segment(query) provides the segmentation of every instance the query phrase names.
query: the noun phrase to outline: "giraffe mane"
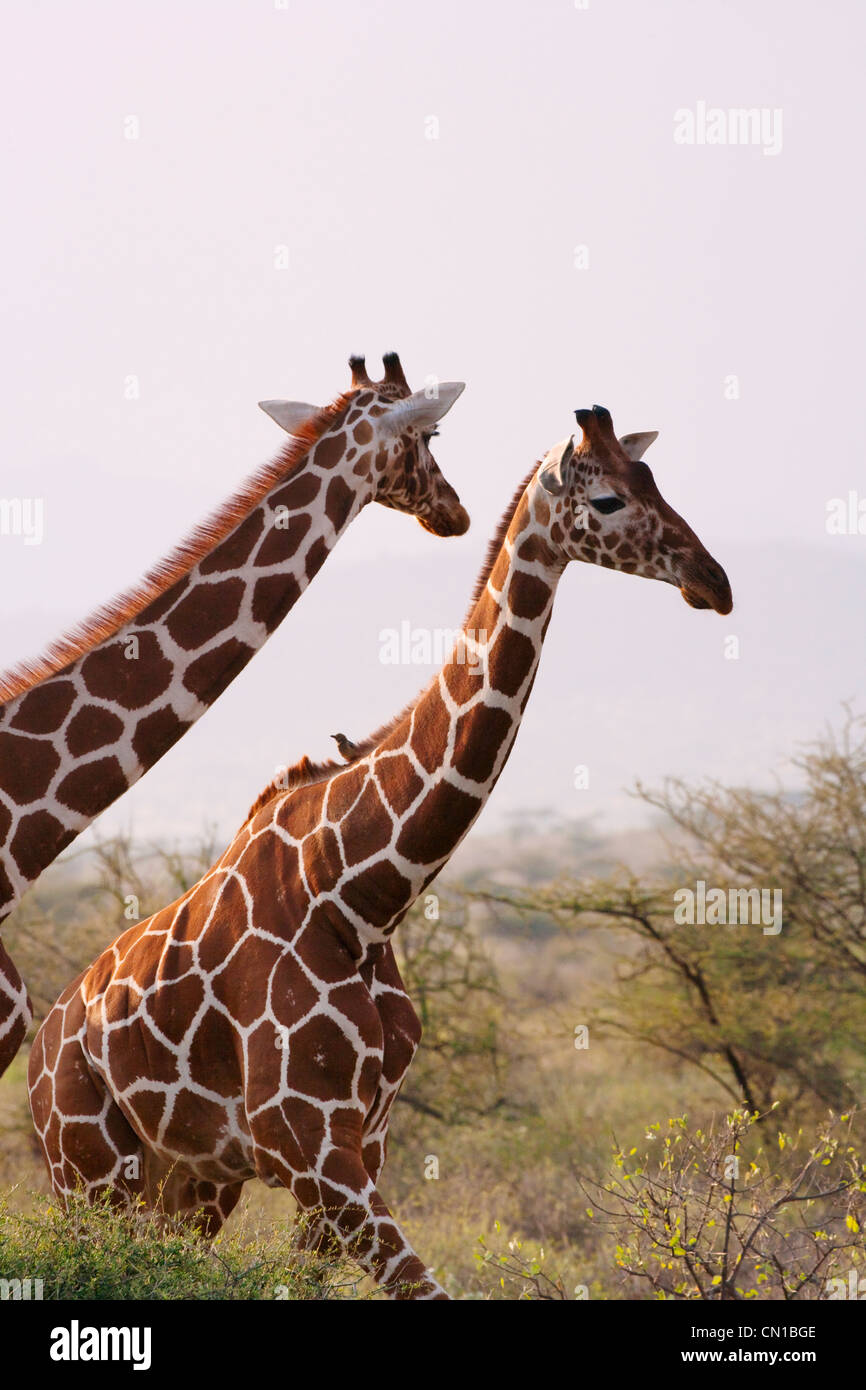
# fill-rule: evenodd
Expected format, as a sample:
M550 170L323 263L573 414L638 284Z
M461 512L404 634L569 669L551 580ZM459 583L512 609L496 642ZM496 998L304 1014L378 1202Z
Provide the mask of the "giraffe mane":
M286 480L298 470L310 449L346 408L355 393L354 389L340 395L297 430L275 459L259 468L162 560L149 570L139 582L108 603L99 607L65 635L53 641L39 657L18 663L0 676L0 703L5 703L58 672L110 637L176 583L225 538L279 482Z
M254 801L243 823L247 824L274 798L291 790L329 780L335 773L344 772L371 753L409 716L430 687L430 682L394 717L356 745L356 752L351 760L339 762L331 759L316 764L306 755L271 781ZM489 578L519 504L539 466L538 461L519 485L488 544L485 559L477 579L464 623L465 627L486 587Z

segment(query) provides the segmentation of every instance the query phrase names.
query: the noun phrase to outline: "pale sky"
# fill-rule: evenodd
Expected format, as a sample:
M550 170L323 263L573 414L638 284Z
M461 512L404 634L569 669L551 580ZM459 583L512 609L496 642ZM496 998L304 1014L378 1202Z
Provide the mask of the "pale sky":
M575 565L561 587L542 668L513 758L484 820L523 806L552 806L564 814L635 816L622 787L673 772L757 781L862 687L866 536L826 536L827 501L866 486L857 421L863 378L862 4L837 0L819 7L776 0L588 0L357 3L353 0L196 0L62 5L37 1L8 10L0 87L6 215L0 227L3 497L44 499L43 544L0 535L0 669L14 664L134 581L281 443L256 401L281 396L325 403L348 384L348 353L398 350L413 385L430 373L468 383L437 439L437 458L473 516L468 536L443 543L406 518L368 507L275 637L201 723L101 824L192 835L209 815L229 833L276 763L327 750L332 728L362 737L423 685L430 671L380 665L379 631L397 623L458 625L489 537L517 482L550 445L573 429L573 408L602 402L620 432L660 430L647 459L664 494L729 572L736 606L729 619L689 610L672 588ZM675 143L675 113L700 107L777 112L778 148ZM578 762L590 766L590 787L577 793L571 773ZM723 640L740 636L740 661L724 661ZM124 399L127 377L138 377L140 399Z

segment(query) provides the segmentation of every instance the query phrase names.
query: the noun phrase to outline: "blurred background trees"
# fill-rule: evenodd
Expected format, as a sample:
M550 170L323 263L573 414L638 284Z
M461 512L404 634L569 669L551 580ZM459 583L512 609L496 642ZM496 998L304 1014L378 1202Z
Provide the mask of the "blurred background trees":
M643 800L658 811L676 835L668 839L669 863L639 878L625 870L601 877L568 878L522 893L490 893L489 900L536 919L543 914L583 950L592 931L611 963L611 982L591 1004L591 1021L601 1033L619 1034L705 1072L733 1102L764 1112L779 1104L787 1120L822 1107L849 1109L863 1097L866 1065L866 725L849 717L839 735L830 733L793 762L804 780L798 794L710 785L694 787L673 780L660 791L640 790ZM762 888L781 892L782 928L778 934L765 934L760 924L686 925L674 921L675 892L701 882L724 890Z

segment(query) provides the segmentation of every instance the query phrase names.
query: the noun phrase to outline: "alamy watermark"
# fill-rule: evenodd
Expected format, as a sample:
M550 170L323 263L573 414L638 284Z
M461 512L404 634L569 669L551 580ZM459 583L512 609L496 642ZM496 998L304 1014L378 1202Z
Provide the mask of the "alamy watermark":
M866 1277L860 1275L856 1269L850 1268L847 1279L841 1277L829 1278L824 1285L824 1297L828 1300L844 1300L861 1301L866 1300Z
M77 1319L72 1319L69 1325L52 1328L49 1355L52 1361L61 1362L77 1361L130 1362L134 1371L150 1369L152 1357L152 1331L150 1327L132 1326L81 1326Z
M32 1279L28 1277L23 1279L0 1279L0 1301L41 1301L43 1297L43 1279Z
M0 537L12 536L22 538L25 545L40 545L44 537L44 502L42 498L0 498Z
M409 620L403 620L398 628L386 628L379 631L379 661L386 665L429 665L442 666L451 655L456 665L465 665L474 675L483 670L486 664L488 634L486 629L414 628Z
M725 108L709 106L705 101L699 99L694 108L678 108L674 113L674 142L679 145L752 146L761 147L764 155L776 156L782 151L783 129L783 108Z
M782 929L782 891L778 889L756 888L708 888L705 881L697 880L695 889L681 888L674 893L674 923L678 925L761 925L764 935L778 935Z
M826 503L825 529L829 535L866 535L866 497L861 498L856 490L850 489L846 498L831 498Z

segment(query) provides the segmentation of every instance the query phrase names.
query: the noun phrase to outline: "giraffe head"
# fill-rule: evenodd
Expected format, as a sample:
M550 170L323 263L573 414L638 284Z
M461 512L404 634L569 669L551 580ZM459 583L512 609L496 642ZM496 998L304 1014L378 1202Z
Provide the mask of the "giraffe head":
M629 434L617 440L609 411L598 405L574 412L584 437L575 449L573 435L550 449L539 470L536 514L543 520L551 544L564 562L573 558L676 585L690 606L726 614L733 608L731 590L725 572L706 550L695 533L662 497L649 468L641 459L657 436L657 431Z
M411 392L396 352L383 356L385 375L376 383L367 374L364 357L350 357L351 389L341 398L344 407L333 429L343 438L356 475L367 466L375 500L392 509L414 515L425 529L442 537L465 534L471 521L457 494L441 472L430 449L430 441L438 433L437 425L465 388L462 382L441 382L416 393ZM302 402L266 401L259 405L289 433L297 433L319 415L319 408Z

